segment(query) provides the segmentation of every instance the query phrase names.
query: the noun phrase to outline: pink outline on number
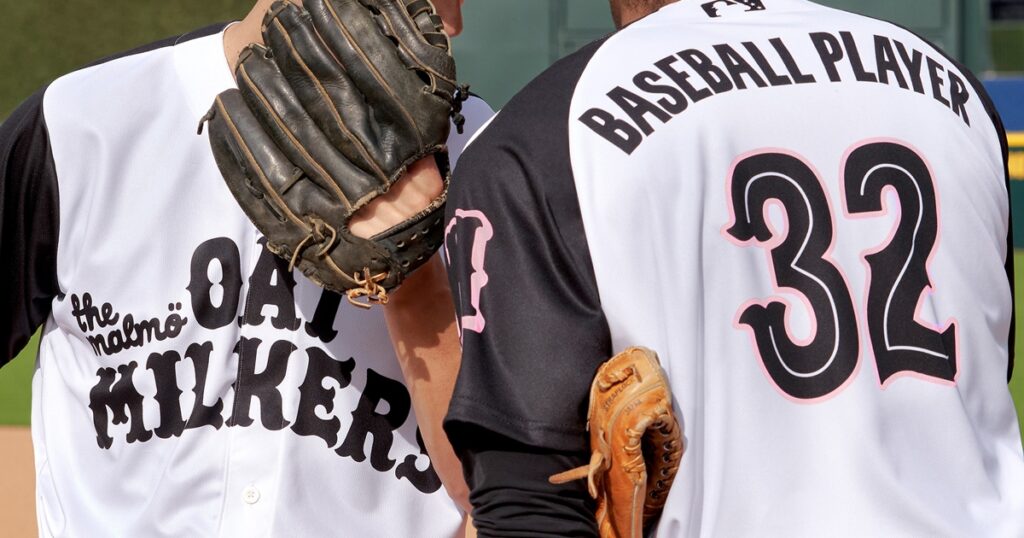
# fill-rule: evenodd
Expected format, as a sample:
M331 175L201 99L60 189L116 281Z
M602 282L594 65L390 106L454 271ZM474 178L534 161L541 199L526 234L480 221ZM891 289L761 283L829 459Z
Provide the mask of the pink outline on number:
M480 293L490 280L484 266L487 243L493 238L493 227L489 220L484 213L478 210L471 210L455 209L455 215L448 223L445 230L445 244L448 245L448 237L460 219L477 219L482 225L475 231L470 253L473 272L470 276L470 303L475 312L470 316L461 316L460 341L462 336L462 332L468 330L481 334L487 324L480 305ZM451 264L450 248L446 248L445 252L449 267Z
M932 180L935 197L937 229L935 243L926 259L925 268L929 283L931 283L930 266L941 244L941 204L939 192L935 180L936 176L930 162L918 148L908 142L894 138L879 137L864 140L853 144L844 154L840 162L839 175L841 179L840 200L844 216L849 219L860 220L888 216L892 211L896 213L896 221L890 230L884 243L877 247L869 247L860 253L859 258L866 275L866 285L863 291L863 302L857 307L858 315L867 321L868 300L872 278L872 271L865 257L882 251L891 244L903 217L902 206L890 211L887 199L887 193L895 190L890 186L884 187L881 192L881 210L854 214L849 213L845 190L845 173L847 162L853 152L866 145L877 143L890 143L902 146L914 152L924 163ZM905 371L891 375L883 384L878 380L877 361L869 333L867 351L876 367L875 383L881 390L885 390L896 380L902 378L915 378L938 385L956 387L961 371L961 360L959 323L954 316L948 317L945 326L925 320L920 316L921 308L926 297L935 293L934 285L928 285L922 290L915 307L913 320L924 327L943 333L952 325L958 333L955 339L956 373L952 382L915 372ZM871 327L865 324L868 333Z
M813 308L806 296L795 288L779 285L772 261L771 250L780 244L788 237L789 227L788 213L783 209L785 234L777 234L766 214L773 205L782 205L777 199L770 199L761 208L767 227L772 231L772 239L762 244L755 238L745 241L740 241L727 232L737 222L732 197L732 184L735 170L740 162L754 156L771 153L788 155L800 161L810 169L821 187L828 204L832 232L829 245L821 259L829 263L838 271L849 294L851 289L848 275L832 256L837 236L835 214L830 193L818 169L803 156L793 151L779 148L762 148L739 155L730 166L725 184L729 221L719 232L732 244L742 247L755 246L762 249L766 257L773 288L777 291L789 290L801 299L809 314L811 329L810 336L800 341L793 340L796 345L805 345L811 342L817 333L817 321ZM794 398L779 387L765 367L765 362L760 353L753 328L738 321L742 313L755 304L764 307L774 300L786 304L787 312L784 322L788 338L792 339L789 314L792 303L779 295L762 299L750 299L742 304L733 319L733 327L747 333L762 372L778 393L791 402L808 405L820 403L836 397L848 387L859 375L863 361L862 346L859 328L861 324L858 308L854 305L854 321L857 326L858 353L855 367L846 380L838 387L826 395L811 399Z

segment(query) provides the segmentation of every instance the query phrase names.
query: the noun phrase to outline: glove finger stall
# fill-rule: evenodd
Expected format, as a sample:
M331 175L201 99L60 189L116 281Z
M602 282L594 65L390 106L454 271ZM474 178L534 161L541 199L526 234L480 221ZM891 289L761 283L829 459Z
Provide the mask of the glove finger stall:
M423 81L401 61L394 44L380 31L370 11L355 0L308 0L304 3L311 16L316 30L340 61L373 110L373 117L378 126L379 140L393 162L404 163L428 142L422 137L423 109L429 110L430 105Z
M400 56L409 68L414 69L429 86L431 91L443 97L441 104L450 102L457 85L455 63L450 51L450 42L443 28L443 23L428 0L402 0L398 2L386 0L362 0L378 9L387 34L393 36L402 36L398 41Z
M284 154L305 172L308 178L346 207L353 210L370 199L381 190L380 182L360 169L339 153L303 108L275 63L257 48L251 48L252 54L245 54L236 71L236 77L239 89L246 103Z
M264 21L263 33L265 42L274 53L273 59L301 103L315 123L341 153L366 172L377 177L384 183L386 178L380 163L387 167L386 155L378 150L373 125L366 102L338 62L315 33L308 13L292 3L280 0L273 4Z
M243 210L263 234L269 237L282 238L283 242L293 241L297 242L308 233L308 226L299 214L289 207L279 191L286 187L290 179L301 173L277 148L275 144L267 137L258 121L245 104L237 90L228 90L217 97L210 115L209 126L209 136L214 157L227 185Z
M217 97L209 122L209 136L215 159L227 185L242 209L267 240L267 247L271 252L296 263L300 270L321 286L336 292L343 292L357 285L353 276L366 267L377 269L387 268L385 264L368 262L371 257L383 258L385 251L379 247L366 248L367 241L351 236L348 232L326 223L344 222L349 213L312 182L303 180L304 175L278 148L265 132L262 125L243 100L238 90L230 90ZM329 247L340 260L355 261L358 267L343 267L324 254Z

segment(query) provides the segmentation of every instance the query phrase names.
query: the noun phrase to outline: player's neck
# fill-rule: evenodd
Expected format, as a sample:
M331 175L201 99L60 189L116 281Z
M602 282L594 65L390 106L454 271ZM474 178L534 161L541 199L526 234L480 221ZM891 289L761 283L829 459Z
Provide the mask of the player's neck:
M673 3L680 0L646 0L641 2L620 0L611 0L611 6L613 19L616 27L620 29L628 25L653 13L666 5Z
M243 20L230 26L225 32L223 43L225 55L229 65L234 68L240 53L244 47L251 43L263 43L261 31L261 26L264 15L270 7L274 0L258 0L253 8ZM297 1L295 3L302 4Z

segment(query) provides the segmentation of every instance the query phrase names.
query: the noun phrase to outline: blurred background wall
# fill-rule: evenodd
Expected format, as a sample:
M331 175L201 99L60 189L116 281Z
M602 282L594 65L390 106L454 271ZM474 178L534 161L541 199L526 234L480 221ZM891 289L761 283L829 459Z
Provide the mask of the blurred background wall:
M605 35L613 29L606 2L602 0L467 0L465 7L466 31L455 43L460 73L473 84L476 91L496 105L501 105L537 73L556 59L575 50L582 44ZM1024 0L820 0L819 3L893 21L910 28L937 44L981 75L988 78L1004 74L1024 74Z
M240 18L249 10L254 0L30 0L0 0L5 15L0 19L0 116L5 117L19 102L57 76L102 57L159 39L186 32L214 22ZM466 32L454 42L461 78L473 85L473 89L498 108L535 75L558 58L613 30L606 0L467 0L465 6ZM1008 125L1013 152L1013 194L1016 201L1024 203L1024 0L822 0L825 4L892 20L910 28L936 42L950 54L960 59L985 79ZM30 386L36 344L35 339L15 360L0 371L0 425L28 425ZM4 487L12 476L0 467L0 506L15 512L21 509L9 502L32 494ZM1017 247L1024 247L1024 205L1015 205ZM1018 374L1012 386L1018 397L1018 412L1024 417L1024 374ZM1018 336L1018 357L1024 357L1024 337ZM1017 268L1024 269L1024 257L1018 254ZM11 535L8 527L0 527L0 535ZM19 468L32 464L26 459Z

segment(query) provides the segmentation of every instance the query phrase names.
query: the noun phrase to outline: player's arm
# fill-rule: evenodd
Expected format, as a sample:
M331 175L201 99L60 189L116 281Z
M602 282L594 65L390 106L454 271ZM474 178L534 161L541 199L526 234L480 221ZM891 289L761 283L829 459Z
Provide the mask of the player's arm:
M10 361L26 344L31 336L45 321L50 312L52 299L59 293L56 270L57 243L59 228L59 212L57 180L43 113L43 92L39 92L14 111L0 127L0 366Z
M224 92L208 118L217 161L236 197L270 241L278 241L294 252L300 269L312 271L329 287L348 289L354 268L383 267L385 278L421 260L415 253L425 252L440 240L417 233L425 210L442 195L444 183L433 157L452 108L457 109L454 95L447 94L452 81L437 79L427 88L391 46L403 43L434 63L420 64L424 78L452 71L446 46L438 46L435 18L420 7L404 6L412 11L402 15L401 5L386 7L388 24L398 32L391 43L376 32L377 24L385 24L360 3L344 2L349 25L338 27L328 4L305 2L306 12L292 4L261 2L242 23L226 30L225 55L233 60L247 43L258 41L276 50L274 65L246 53L235 73L244 75L238 86L253 94L288 95L279 88L297 90L295 95L274 101L275 111L259 113L261 118L289 118L298 122L287 129L297 136L274 141L267 138L282 132L275 121L261 123L238 93ZM460 473L445 470L455 458L439 428L452 384L443 380L454 376L458 356L455 332L435 322L454 320L444 276L428 270L396 290L386 316L427 447L436 469L450 492L466 497ZM353 243L332 237L329 244L336 253L307 256L315 250L294 246L303 230L281 226L252 189L265 181L278 182L283 211L313 216L332 233L341 225L360 238L379 238L410 247L391 247L375 240L347 250L339 246ZM306 177L322 177L321 165L330 168L337 192L352 194L352 199L322 199L313 191L293 190L295 176L280 174L306 165ZM235 159L241 154L265 156L265 167L259 178L246 177L255 167ZM307 157L293 165L286 155L263 149L289 147L295 156L309 151L320 158L314 168ZM373 130L349 132L344 124L361 125L369 117L377 120ZM374 66L368 66L360 50L374 50ZM431 155L405 169L403 162L419 155ZM399 224L407 224L408 237L394 237ZM346 210L370 200L348 220ZM306 245L322 231L317 231L297 244ZM412 28L404 23L406 15L418 21ZM302 88L321 88L320 92L298 92ZM422 36L426 22L435 30ZM332 139L320 126L331 126ZM329 95L322 94L324 86L335 90ZM302 152L292 147L301 138ZM368 109L349 105L357 101ZM430 368L414 367L425 361ZM377 293L374 285L366 293Z
M584 417L590 380L597 366L609 356L610 347L596 295L587 290L593 279L576 262L548 210L563 207L557 201L531 199L531 186L516 163L530 160L489 151L487 139L480 139L468 150L456 172L449 203L450 227L446 240L450 279L463 337L463 360L445 427L462 464L470 490L473 520L481 536L596 536L592 502L582 481L555 486L547 482L550 475L588 463L589 457Z
M412 274L393 295L384 310L391 338L411 396L419 427L433 466L449 494L467 513L470 509L468 491L459 462L442 428L442 422L446 414L458 371L461 353L454 312L444 267L436 255L432 260Z
M461 326L463 345L462 365L444 427L462 462L470 489L474 520L481 535L580 536L596 535L592 503L582 481L553 486L547 476L588 462L589 452L585 418L590 384L596 369L611 356L610 335L597 292L570 165L567 129L569 101L582 65L569 61L544 74L516 97L492 122L462 156L452 181L447 212L448 225L445 246L449 262L449 276Z
M454 309L444 268L436 254L432 259L410 276L392 295L384 310L389 331L412 401L421 433L433 466L450 496L465 510L469 510L468 492L459 463L442 429L442 421L447 410L459 366L460 350ZM384 196L377 198L352 218L351 229L357 236L369 237L405 220L425 208L442 193L443 182L432 157L417 162L402 179Z

